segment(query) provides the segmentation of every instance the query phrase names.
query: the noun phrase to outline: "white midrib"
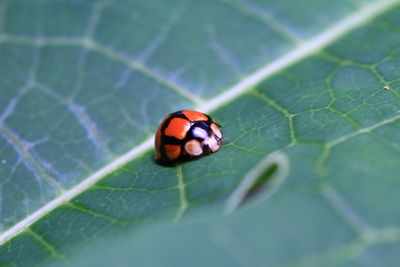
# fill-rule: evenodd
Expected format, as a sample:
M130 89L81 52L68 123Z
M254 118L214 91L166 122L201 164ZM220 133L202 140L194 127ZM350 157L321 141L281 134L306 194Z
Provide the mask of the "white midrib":
M307 57L333 42L339 38L344 34L363 24L369 20L383 12L395 4L400 0L381 0L363 7L351 15L346 17L324 31L297 47L287 54L264 66L221 94L210 100L204 105L195 108L203 112L209 112L218 108L231 101L248 90L252 88L263 80L280 71ZM148 150L152 148L154 135L135 148L118 157L108 164L91 175L83 181L60 195L0 235L0 246L20 233L31 226L35 222L64 203L75 197L112 172L141 155Z

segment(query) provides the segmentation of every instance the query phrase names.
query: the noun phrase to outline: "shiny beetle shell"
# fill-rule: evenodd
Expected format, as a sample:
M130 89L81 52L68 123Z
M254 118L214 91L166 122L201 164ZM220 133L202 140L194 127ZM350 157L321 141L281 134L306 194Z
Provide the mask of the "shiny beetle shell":
M222 133L218 124L209 116L198 111L182 110L167 115L160 124L155 137L155 147L156 151L155 156L155 160L159 163L165 165L174 165L177 163L187 160L198 158L218 151L221 145L222 139Z

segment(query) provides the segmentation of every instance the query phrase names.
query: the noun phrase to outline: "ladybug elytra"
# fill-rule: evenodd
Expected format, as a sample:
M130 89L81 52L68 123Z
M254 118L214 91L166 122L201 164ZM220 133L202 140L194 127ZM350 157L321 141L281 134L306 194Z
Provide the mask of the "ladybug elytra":
M209 116L198 111L186 110L182 110L167 115L160 124L156 134L155 143L156 153L155 158L157 162L166 165L172 165L186 160L198 158L215 152L219 149L222 141L222 133L218 124Z

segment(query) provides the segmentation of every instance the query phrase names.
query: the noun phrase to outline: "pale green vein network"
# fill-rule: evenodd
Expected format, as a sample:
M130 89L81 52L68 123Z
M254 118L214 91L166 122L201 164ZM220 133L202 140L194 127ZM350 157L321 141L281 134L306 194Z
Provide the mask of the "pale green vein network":
M186 196L186 186L184 182L184 176L182 172L182 166L177 166L176 170L177 170L178 187L179 195L179 201L180 201L177 212L175 218L175 220L179 220L182 216L186 209L188 208L189 204L189 203Z
M32 166L36 173L38 173L44 180L50 184L60 193L64 192L64 190L55 179L47 174L41 163L36 160L29 152L29 150L17 136L11 131L4 126L0 124L0 134L2 134L16 147L19 152L19 154L28 165Z
M27 229L27 233L33 237L37 242L41 244L51 253L52 257L60 259L63 259L63 257L56 249L56 248L47 242L43 237L39 235L31 229Z
M353 231L360 235L371 235L375 231L360 215L356 213L352 207L350 207L346 200L337 192L329 185L322 185L321 191L321 195L323 196L326 201L342 219L344 221L350 226L352 227Z
M236 0L232 1L226 0L221 0L225 3L234 7L240 11L245 13L255 18L271 28L276 32L289 41L294 44L298 46L304 41L301 39L288 29L282 25L273 18L267 14L261 14L259 10L250 6L249 4L242 0Z
M324 149L317 161L317 169L323 177L326 174L323 166L328 157L332 148L333 147L350 139L357 136L362 134L366 134L370 133L374 130L386 125L394 122L398 120L400 120L400 114L387 119L368 127L357 129L357 130L353 132L340 137L328 142L324 147Z
M373 245L380 244L400 242L400 229L384 229L372 235L367 235L355 240L352 242L332 249L317 255L308 256L290 263L279 265L279 267L298 267L319 266L329 264L336 264L342 262L346 260L354 259L361 254L368 248Z
M38 46L47 45L63 45L67 44L85 47L86 49L96 51L116 61L122 62L134 70L138 70L175 91L179 94L189 99L197 105L196 109L206 112L215 110L236 98L238 96L251 89L260 82L281 70L286 68L316 52L336 40L344 34L359 26L388 9L399 1L382 1L367 5L356 12L315 37L302 43L288 54L261 68L221 94L205 103L203 99L195 98L183 88L163 79L149 70L143 65L127 60L114 52L99 45L89 39L79 39L75 40L67 39L33 39L22 37L15 37L0 35L0 43L5 42L12 42L31 43ZM99 170L83 181L69 190L64 192L58 197L52 201L0 235L0 246L6 242L28 228L32 224L56 208L83 192L105 176L123 165L139 156L152 147L153 143L153 137L152 137L127 153L117 158L112 162ZM383 122L366 128L360 129L356 132L343 137L343 141L353 137L359 134L366 133L379 127L399 119L399 115ZM181 198L184 199L184 186L182 173L178 173L178 185L180 192ZM180 210L185 210L185 201L181 205Z
M167 80L145 66L142 63L130 60L119 54L115 51L109 48L107 48L97 43L89 38L57 38L39 37L35 38L19 36L11 36L4 34L0 34L0 43L6 43L27 44L34 45L38 47L67 45L74 46L83 47L89 51L94 51L117 62L123 63L131 69L139 72L159 83L165 85L179 95L196 105L200 105L204 104L205 100L191 93L177 84L176 84L171 81Z
M116 224L122 226L124 226L128 224L129 223L125 221L121 221L109 216L96 212L88 208L84 207L81 205L77 205L71 201L65 204L71 208L71 209L80 211L81 212L86 213L91 215L95 218L100 218L110 222L111 223Z

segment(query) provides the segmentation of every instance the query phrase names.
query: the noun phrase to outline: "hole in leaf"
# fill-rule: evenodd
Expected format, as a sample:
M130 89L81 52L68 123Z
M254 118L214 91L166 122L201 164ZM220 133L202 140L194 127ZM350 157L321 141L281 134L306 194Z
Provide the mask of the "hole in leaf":
M267 190L267 185L268 187L269 182L274 182L270 180L273 179L277 170L278 166L277 164L274 164L267 168L264 173L260 175L250 188L248 190L244 196L242 203L254 197L259 193L260 193L264 190Z
M263 199L271 195L279 186L288 173L289 164L287 156L279 151L268 156L261 161L253 168L249 171L229 197L226 203L225 209L226 213L230 213L236 210L240 206L247 202L256 198Z

